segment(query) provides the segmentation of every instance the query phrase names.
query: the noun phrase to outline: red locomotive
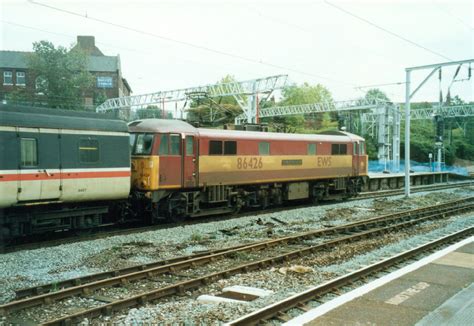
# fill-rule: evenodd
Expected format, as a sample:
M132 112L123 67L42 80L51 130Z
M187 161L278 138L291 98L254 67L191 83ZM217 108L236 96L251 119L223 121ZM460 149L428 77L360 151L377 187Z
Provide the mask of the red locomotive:
M367 158L364 139L356 135L338 131L321 134L291 134L195 128L186 122L173 120L148 119L131 122L129 128L131 134L132 158L132 188L134 195L147 204L143 208L155 219L205 215L235 211L243 207L266 207L280 204L286 201L309 199L316 201L338 197L350 197L360 191L363 176L367 175Z

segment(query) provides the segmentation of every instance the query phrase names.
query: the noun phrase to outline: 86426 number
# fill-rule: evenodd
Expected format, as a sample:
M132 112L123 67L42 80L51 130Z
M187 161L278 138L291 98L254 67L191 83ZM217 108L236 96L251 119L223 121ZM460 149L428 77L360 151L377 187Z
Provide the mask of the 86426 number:
M262 169L263 167L262 157L246 157L242 158L240 156L237 160L237 168L240 169Z

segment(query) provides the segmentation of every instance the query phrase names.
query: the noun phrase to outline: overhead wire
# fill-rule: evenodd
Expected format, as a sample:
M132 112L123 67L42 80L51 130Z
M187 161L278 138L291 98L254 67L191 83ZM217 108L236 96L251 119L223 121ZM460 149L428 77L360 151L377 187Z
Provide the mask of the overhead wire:
M359 20L386 33L391 35L405 42L432 54L450 61L454 60L440 53L430 49L424 46L405 37L377 24L372 22L367 19L353 13L343 8L332 3L327 0L324 0L324 3L338 10Z
M454 14L450 11L445 8L442 7L438 1L434 1L439 11L440 11L449 16L455 20L459 23L467 28L472 32L474 31L474 27L465 21Z
M170 42L216 54L252 63L279 69L281 70L294 72L300 74L322 79L336 83L354 87L357 85L318 74L310 73L297 69L280 65L265 61L256 59L217 49L169 37L142 30L91 16L87 14L83 14L69 10L64 9L32 0L28 0L31 4L79 17L104 24L111 26L156 38Z

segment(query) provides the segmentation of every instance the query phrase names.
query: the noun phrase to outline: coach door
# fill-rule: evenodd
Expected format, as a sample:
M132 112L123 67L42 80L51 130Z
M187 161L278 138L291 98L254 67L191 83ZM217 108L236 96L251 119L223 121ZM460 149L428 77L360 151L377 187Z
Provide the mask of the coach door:
M182 187L186 188L198 187L197 166L198 162L197 161L197 142L195 136L191 135L186 135L183 141L183 165L182 172L183 170Z
M359 174L359 144L358 142L354 142L353 144L353 148L352 155L353 160L352 164L353 168L353 172L354 176L358 176Z
M17 133L18 137L19 155L19 181L17 194L18 201L31 201L40 199L41 191L41 179L42 175L39 164L39 129L27 128L29 129L18 128Z
M44 131L40 129L41 146L41 150L39 153L39 158L41 165L40 173L42 177L40 200L53 199L58 199L61 194L61 179L60 168L61 164L60 159L60 131L58 130L44 132Z

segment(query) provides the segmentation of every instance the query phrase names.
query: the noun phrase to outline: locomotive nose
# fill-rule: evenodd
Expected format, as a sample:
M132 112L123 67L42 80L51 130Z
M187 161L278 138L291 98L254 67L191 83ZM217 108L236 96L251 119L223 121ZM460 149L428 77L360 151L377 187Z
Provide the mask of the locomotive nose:
M135 189L145 191L158 190L159 160L159 156L133 156L131 164L132 168L132 185Z

